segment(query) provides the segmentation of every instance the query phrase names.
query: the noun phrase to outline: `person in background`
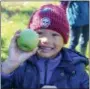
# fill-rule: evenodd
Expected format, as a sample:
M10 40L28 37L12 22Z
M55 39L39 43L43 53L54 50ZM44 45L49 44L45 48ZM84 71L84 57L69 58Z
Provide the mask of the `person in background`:
M89 1L61 1L60 5L64 8L65 11L70 25L70 30L71 28L70 33L70 41L69 48L75 50L76 50L76 47L79 43L80 47L80 52L84 55L85 55L87 48L87 46L89 38Z
M17 31L13 38L10 45L9 54L8 58L2 63L2 67L1 82L2 89L26 89L39 89L43 88L60 89L74 89L72 88L79 89L84 89L84 88L88 89L89 87L89 77L86 71L85 70L85 66L89 63L86 57L84 56L83 56L77 52L70 49L64 47L65 44L67 44L69 37L69 25L66 16L65 12L62 7L60 7L56 5L51 4L47 4L42 6L33 13L30 19L30 21L28 25L28 28L30 28L37 32L39 35L40 43L39 41L38 47L33 50L34 51L27 52L20 50L16 44L16 40L19 36L20 34L19 30L18 33Z

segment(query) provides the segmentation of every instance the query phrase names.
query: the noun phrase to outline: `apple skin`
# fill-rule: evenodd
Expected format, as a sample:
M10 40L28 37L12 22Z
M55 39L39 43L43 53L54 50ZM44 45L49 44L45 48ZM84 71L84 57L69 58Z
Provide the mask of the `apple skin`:
M37 47L39 42L39 36L34 30L30 29L27 29L23 30L20 34L19 38L17 40L17 44L20 49L24 51L31 51Z

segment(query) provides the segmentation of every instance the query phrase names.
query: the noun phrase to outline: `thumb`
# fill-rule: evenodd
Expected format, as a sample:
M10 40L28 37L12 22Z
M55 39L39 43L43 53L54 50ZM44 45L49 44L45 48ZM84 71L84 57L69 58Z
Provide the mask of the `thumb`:
M18 32L17 30L11 40L11 44L10 47L12 47L16 46L16 41L19 36L20 36L20 32L21 32L19 29Z

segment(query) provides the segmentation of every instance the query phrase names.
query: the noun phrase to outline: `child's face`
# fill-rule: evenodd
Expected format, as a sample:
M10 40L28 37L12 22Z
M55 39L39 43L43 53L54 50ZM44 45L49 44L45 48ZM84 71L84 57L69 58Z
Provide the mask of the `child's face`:
M39 48L37 52L39 56L47 58L51 57L55 57L59 51L60 51L64 44L64 42L63 38L60 34L55 31L54 31L47 29L40 29L42 30L38 30L37 32L39 35L40 41Z

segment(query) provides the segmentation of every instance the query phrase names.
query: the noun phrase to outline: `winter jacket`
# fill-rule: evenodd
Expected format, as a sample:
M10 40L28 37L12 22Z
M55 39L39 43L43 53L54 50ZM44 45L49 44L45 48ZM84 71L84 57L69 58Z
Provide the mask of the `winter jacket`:
M88 59L77 52L71 50L66 48L62 48L62 51L61 49L60 53L62 56L62 57L58 66L55 68L51 78L48 84L49 85L54 85L58 88L61 89L59 88L63 89L67 88L70 89L74 88L81 89L79 88L83 89L84 88L89 89L89 77L85 70L85 67L88 63ZM40 83L40 78L39 69L36 64L37 59L37 55L36 54L33 56L18 67L15 71L8 75L6 75L2 73L1 79L1 83L2 89L9 88L9 89L12 88L30 89L34 88L39 89L41 88Z
M89 24L89 2L88 1L72 1L70 3L66 1L63 1L61 3L66 8L67 7L67 9L66 9L66 13L69 23L71 26L83 26L83 25L86 25ZM68 5L68 3L70 4ZM67 5L69 6L67 7Z

